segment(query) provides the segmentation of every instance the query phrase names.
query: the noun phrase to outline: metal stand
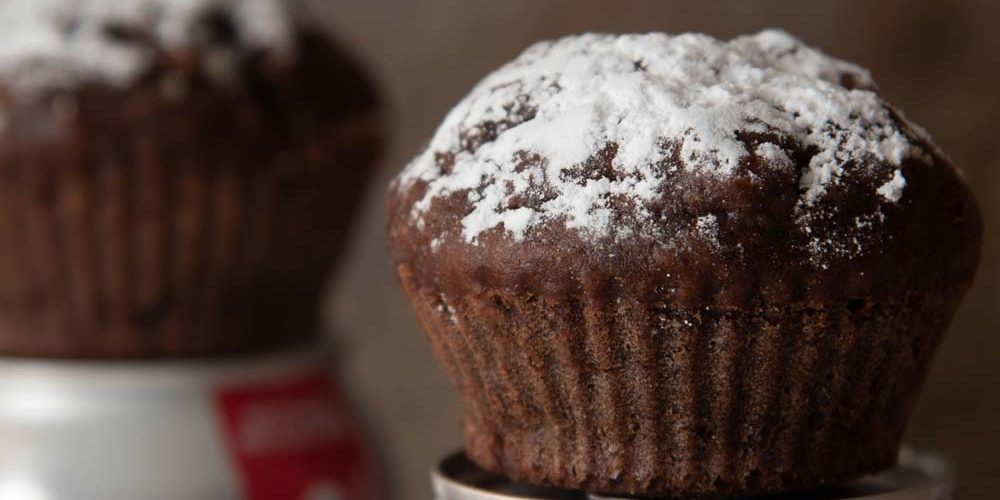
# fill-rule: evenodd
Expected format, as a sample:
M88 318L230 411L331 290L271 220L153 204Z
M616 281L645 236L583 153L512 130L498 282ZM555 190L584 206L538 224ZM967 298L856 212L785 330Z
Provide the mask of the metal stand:
M790 496L781 494L781 499L812 500L949 500L953 499L954 473L949 464L937 455L917 453L905 448L900 455L899 466L877 475L863 478L850 484ZM621 497L612 497L518 484L480 469L469 461L463 452L457 452L443 459L431 476L437 500L626 500Z

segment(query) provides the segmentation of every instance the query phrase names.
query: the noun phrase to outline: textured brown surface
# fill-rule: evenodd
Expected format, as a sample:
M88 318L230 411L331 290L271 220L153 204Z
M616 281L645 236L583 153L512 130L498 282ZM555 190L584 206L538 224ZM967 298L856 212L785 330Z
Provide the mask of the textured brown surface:
M432 499L427 473L437 460L462 446L457 394L435 360L399 284L385 247L384 185L425 143L444 115L482 75L509 60L532 41L583 31L700 31L725 38L771 26L782 27L832 54L871 67L882 94L924 127L963 169L987 221L982 266L938 354L908 430L907 442L921 449L939 451L955 461L959 471L957 499L993 500L1000 461L992 459L1000 443L1000 363L1000 220L1000 142L990 139L1000 135L1000 29L1000 3L989 0L842 0L826 2L775 0L693 2L577 0L505 0L501 2L470 2L466 0L313 0L336 31L358 48L379 76L392 106L391 143L378 179L368 190L363 216L326 302L327 326L343 344L342 368L346 383L356 392L386 460L388 479L398 500Z
M710 305L739 307L760 301L772 304L864 298L890 298L909 291L932 290L970 281L980 257L981 219L970 194L952 165L939 156L931 166L915 160L903 162L908 191L899 203L880 207L865 191L873 179L853 172L845 174L822 202L828 209L823 219L811 223L809 234L798 229L799 173L807 169L808 155L801 155L791 173L752 156L731 180L686 171L676 155L663 158L664 169L678 172L661 185L650 228L636 228L628 238L607 237L595 241L555 220L519 242L497 227L483 234L475 245L466 242L461 231L464 217L472 211L467 189L433 202L419 225L410 214L426 188L424 181L390 188L388 204L391 245L397 262L408 262L421 285L438 288L449 297L461 297L486 290L505 289L551 296L601 280L616 280L626 287L652 281L663 304L686 308ZM876 250L857 256L830 253L819 264L811 258L807 236L850 246L850 238L864 238ZM718 220L718 246L705 241L689 224L696 214L714 213ZM615 144L581 165L594 179L609 175ZM851 235L858 219L878 209L886 220L869 233ZM628 213L635 208L608 199L613 210ZM754 151L757 141L778 140L768 137L748 139L747 150ZM669 241L660 241L656 235L672 235ZM527 200L525 206L543 201Z
M357 67L318 36L303 34L298 61L282 66L249 59L243 63L237 87L221 88L180 60L166 58L134 85L120 90L95 83L34 98L13 98L4 104L7 123L0 141L0 354L79 357L196 355L249 350L288 343L314 334L315 309L328 266L340 247L382 135L371 86ZM184 88L176 93L164 86L179 84Z
M932 162L903 161L907 190L899 203L882 206L870 195L881 182L864 174L871 170L888 170L874 159L845 162L845 172L821 201L826 210L803 231L798 231L799 180L816 152L788 138L734 131L752 152L760 142L782 143L796 164L786 170L758 156L741 163L733 176L706 176L686 166L675 147L666 147L651 168L668 179L658 186L647 227L627 225L638 217L635 206L610 196L608 205L629 237L588 238L556 218L519 241L498 227L469 244L462 235L463 219L472 211L469 188L432 201L419 224L410 214L427 187L424 180L394 183L388 195L390 245L407 294L418 305L418 317L460 391L464 405L466 444L470 457L485 468L521 480L595 492L653 495L743 495L804 489L851 479L891 465L929 362L961 297L978 265L982 223L970 193L949 161L935 152ZM530 121L512 106L503 120L473 125L457 151L437 151L438 167L449 172L453 155L470 152L495 139L499 123ZM617 144L612 143L578 166L586 179L614 179ZM875 250L861 254L829 253L820 261L811 258L807 236L842 247L865 237ZM719 223L715 245L684 227L695 214L714 213ZM861 216L879 209L884 221L869 233L852 234ZM545 188L516 200L520 207L544 203L551 196ZM527 150L523 162L545 161ZM936 147L910 135L925 151ZM909 126L899 119L894 125L905 132Z
M639 285L556 299L492 291L442 302L441 290L419 285L405 263L399 270L406 291L438 357L457 386L464 405L467 453L482 467L524 481L597 492L703 496L738 495L808 488L850 479L891 465L929 364L962 294L957 290L908 295L897 300L838 302L820 307L799 304L751 309L711 308L680 310L663 306L654 292Z

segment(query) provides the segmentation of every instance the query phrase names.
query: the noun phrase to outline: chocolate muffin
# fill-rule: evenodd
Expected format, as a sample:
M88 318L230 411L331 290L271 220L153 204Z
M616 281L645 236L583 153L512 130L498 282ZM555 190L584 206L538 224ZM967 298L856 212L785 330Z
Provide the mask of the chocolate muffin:
M339 249L381 139L378 102L369 79L354 61L308 24L285 2L277 0L0 0L0 354L75 357L189 356L256 350L313 336L318 298L332 260Z
M394 181L388 195L389 234L399 277L436 354L462 395L467 453L481 467L522 481L602 493L681 497L747 495L804 489L847 480L891 466L933 355L979 263L981 219L959 172L922 132L880 97L868 71L813 50L784 32L771 30L725 42L703 35L582 35L537 44L486 78L450 113L427 147Z

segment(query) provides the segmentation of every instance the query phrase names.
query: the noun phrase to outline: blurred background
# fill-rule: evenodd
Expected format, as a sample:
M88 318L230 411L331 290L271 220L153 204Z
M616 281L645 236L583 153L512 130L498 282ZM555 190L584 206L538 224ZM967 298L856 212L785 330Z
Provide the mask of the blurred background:
M1000 483L1000 312L1000 240L1000 2L990 0L714 1L710 2L558 0L314 0L323 22L361 56L380 82L388 104L392 143L371 186L350 249L335 274L327 301L326 326L342 347L342 371L382 452L395 499L429 498L428 470L439 457L461 446L459 427L460 412L454 392L436 364L396 282L385 245L383 198L386 183L423 145L448 110L487 72L507 61L535 40L577 32L698 31L726 38L772 26L781 27L829 53L870 67L885 97L933 135L939 145L964 169L988 223L979 276L940 352L910 428L909 440L915 447L939 450L958 462L961 500L997 498L996 483Z

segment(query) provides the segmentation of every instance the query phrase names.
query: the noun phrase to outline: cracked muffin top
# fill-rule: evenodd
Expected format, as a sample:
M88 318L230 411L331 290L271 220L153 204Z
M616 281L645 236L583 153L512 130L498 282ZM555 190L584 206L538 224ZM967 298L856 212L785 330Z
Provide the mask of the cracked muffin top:
M761 298L768 301L847 299L934 289L968 282L979 259L980 219L973 201L957 170L922 131L881 98L869 72L859 66L827 56L782 31L770 30L725 41L698 34L579 35L534 45L480 82L448 115L427 146L395 179L389 194L390 233L397 260L408 262L420 280L460 289L499 285L530 291L569 286L595 274L625 281L654 276L658 294L685 304L734 305Z

